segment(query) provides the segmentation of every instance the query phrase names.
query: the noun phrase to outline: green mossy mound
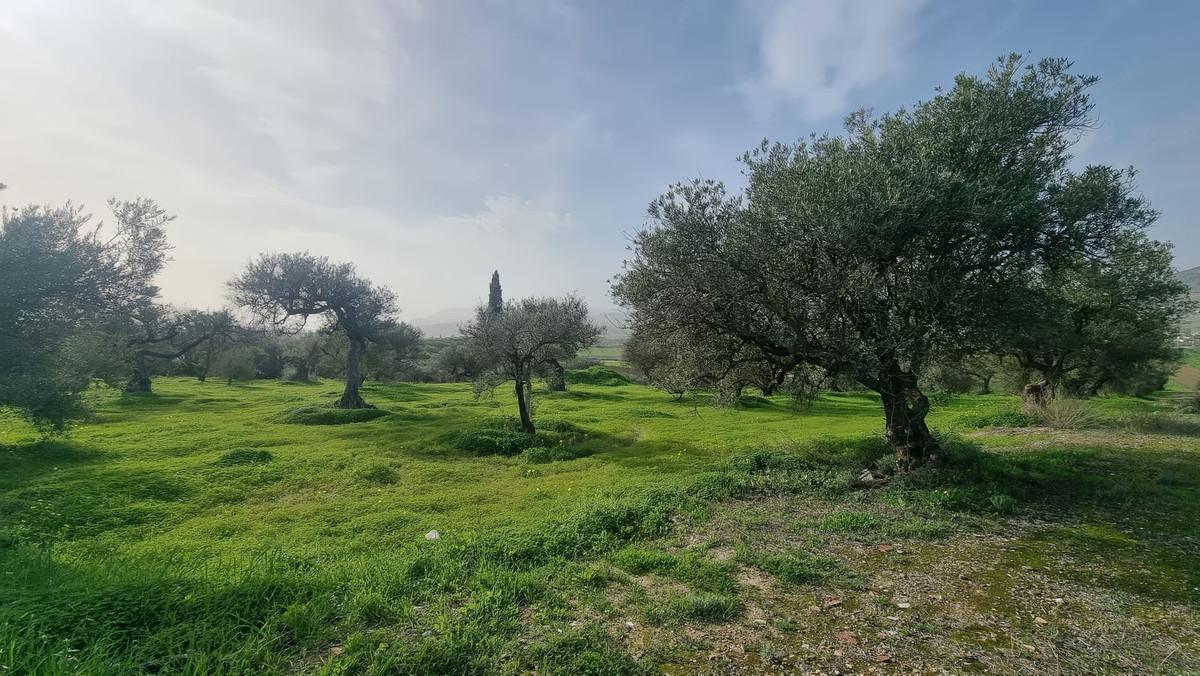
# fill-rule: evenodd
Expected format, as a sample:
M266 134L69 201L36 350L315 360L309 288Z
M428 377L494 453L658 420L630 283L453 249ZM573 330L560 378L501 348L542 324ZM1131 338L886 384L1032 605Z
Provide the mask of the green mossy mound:
M341 409L328 406L306 406L289 411L280 418L282 422L292 424L317 425L335 425L365 422L389 415L389 412L376 408L354 409Z
M267 463L273 461L273 455L268 451L256 448L247 448L243 447L230 450L223 454L215 463L220 466L254 465Z
M618 386L630 384L630 380L616 371L600 365L595 365L585 369L569 371L566 374L566 379L569 384L577 384L603 386Z

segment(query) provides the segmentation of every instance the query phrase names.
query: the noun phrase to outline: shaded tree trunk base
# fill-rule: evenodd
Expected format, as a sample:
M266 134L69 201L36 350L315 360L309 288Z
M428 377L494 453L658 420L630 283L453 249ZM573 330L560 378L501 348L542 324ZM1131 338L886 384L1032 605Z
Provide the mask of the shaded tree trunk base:
M376 408L372 405L367 403L361 396L355 387L353 392L347 390L334 404L334 408L345 409L357 409Z
M1039 382L1026 384L1022 390L1022 403L1029 405L1039 406L1046 403L1047 400L1051 398L1053 389L1050 382L1045 379Z
M526 384L519 379L515 380L515 392L517 399L520 417L521 431L530 435L536 433L529 410L529 404L527 400L528 393Z
M926 417L930 409L930 401L918 388L915 374L902 371L896 365L886 380L880 393L885 408L885 437L888 445L895 453L897 472L905 472L929 465L941 465L941 449L938 441L926 424Z
M129 393L148 393L152 391L152 384L150 375L143 372L135 372L125 386L124 392Z

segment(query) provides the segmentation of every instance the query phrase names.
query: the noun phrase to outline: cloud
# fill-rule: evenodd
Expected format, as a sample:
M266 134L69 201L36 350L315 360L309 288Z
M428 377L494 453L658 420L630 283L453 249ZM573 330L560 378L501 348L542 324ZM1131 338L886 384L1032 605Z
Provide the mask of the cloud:
M16 0L0 22L0 82L33 95L10 97L0 114L1 179L10 186L0 197L6 203L82 201L102 215L106 197L151 196L179 217L168 234L176 250L160 282L168 301L200 307L224 303L224 282L260 250L307 250L356 263L367 277L395 288L409 313L471 303L497 266L522 293L560 293L604 272L559 263L553 249L569 248L574 216L559 206L567 200L564 167L598 134L590 117L556 101L558 90L534 90L537 112L502 110L480 96L504 96L508 87L481 88L501 67L481 57L510 58L514 48L524 60L551 62L516 37L483 45L460 36L465 31L491 31L493 19L433 5L366 0L342 5L306 1L136 0L99 4L75 0Z
M818 118L847 113L851 94L878 82L897 71L916 32L916 18L925 0L844 0L838 1L775 0L751 6L758 25L760 70L756 76L740 85L750 111L760 116L769 115L782 106L799 106L808 117Z

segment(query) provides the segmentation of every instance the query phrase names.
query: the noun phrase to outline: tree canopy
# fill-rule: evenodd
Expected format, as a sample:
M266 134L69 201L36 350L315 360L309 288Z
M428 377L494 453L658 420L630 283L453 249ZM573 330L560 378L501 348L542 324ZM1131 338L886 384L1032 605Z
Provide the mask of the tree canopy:
M1031 273L1077 257L1103 260L1113 255L1106 243L1144 231L1156 215L1133 190L1132 173L1098 165L1072 172L1070 147L1093 122L1088 93L1097 78L1074 74L1070 62L1056 58L1028 65L1015 55L997 61L984 76L958 75L952 88L910 108L876 117L864 111L848 117L843 136L826 135L791 144L766 142L742 158L748 183L743 195L730 195L721 183L702 180L676 185L650 205L651 227L636 235L633 257L614 283L614 296L631 310L633 326L680 333L705 343L734 339L782 365L790 361L818 366L831 375L847 375L882 396L886 435L901 468L915 467L938 454L938 443L924 422L930 403L918 386L923 366L939 354L998 350L1010 343L1022 318L1012 311L1029 286Z
M140 198L131 201L109 200L114 219L110 227L95 222L80 208L69 204L60 208L32 206L4 212L0 235L0 361L5 371L0 379L0 404L23 410L31 419L59 428L69 419L83 413L79 396L94 377L132 368L131 352L117 339L119 346L108 350L113 367L102 374L95 368L98 346L139 316L161 313L154 279L165 263L167 251L166 226L173 220L152 200Z
M304 252L263 254L228 284L235 302L248 310L261 322L283 332L298 332L311 316L325 318L331 331L342 332L349 340L343 396L334 404L340 408L363 408L368 406L359 393L361 383L360 366L369 342L377 340L394 325L395 297L391 290L375 285L358 275L351 263L332 263L326 258Z
M551 360L567 359L595 342L603 330L590 320L586 303L575 295L562 298L527 298L515 303L505 303L501 311L497 312L487 305L478 308L475 319L462 329L486 372L485 377L514 381L522 430L531 434L535 431L530 410L531 381L534 374Z

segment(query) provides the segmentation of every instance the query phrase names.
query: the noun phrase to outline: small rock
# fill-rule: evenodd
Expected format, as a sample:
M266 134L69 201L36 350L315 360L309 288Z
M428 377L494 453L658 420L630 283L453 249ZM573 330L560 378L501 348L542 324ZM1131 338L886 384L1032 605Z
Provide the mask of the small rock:
M330 647L329 654L334 657L338 656L344 652L344 647L340 645L335 645Z
M899 621L901 618L898 616L887 616L887 619L894 621Z
M753 620L753 624L760 626L765 626L768 622L764 619L759 618L761 619L757 619Z
M822 607L825 609L827 609L842 605L842 600L838 598L834 597L827 597L823 600Z
M895 604L897 605L896 606L901 609L907 609L911 608L911 604L908 602L899 602Z
M875 661L881 663L891 662L894 658L888 654L880 654L875 657Z
M1064 599L1062 598L1054 598L1053 601L1057 604L1062 604L1064 603Z
M625 625L626 628L631 630L635 628L635 623L631 621L627 621L626 620Z
M432 630L425 630L422 634L422 636L426 638L431 637L435 634Z
M889 553L893 551L894 547L890 544L881 544L878 548L880 552L885 553Z
M441 536L438 530L430 530L425 536L425 540L439 540Z
M855 645L858 643L858 639L849 631L841 631L836 634L836 637L839 642L845 645Z
M1034 622L1039 625L1045 625L1049 624L1048 620L1045 619L1039 616L1034 618Z
M579 621L573 621L569 624L571 628L576 628L581 625Z

